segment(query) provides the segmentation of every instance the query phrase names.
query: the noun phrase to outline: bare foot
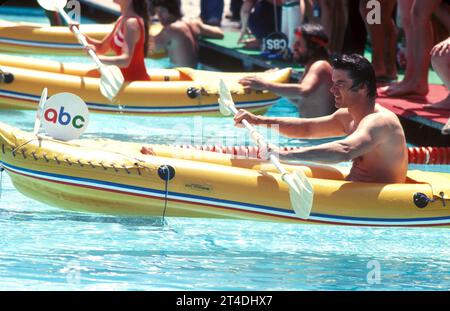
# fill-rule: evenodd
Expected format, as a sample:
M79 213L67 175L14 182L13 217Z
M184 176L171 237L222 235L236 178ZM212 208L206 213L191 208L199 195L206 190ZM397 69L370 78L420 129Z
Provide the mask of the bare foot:
M151 147L147 147L143 146L140 152L143 154L150 155L155 155L155 153Z
M400 97L410 95L425 96L429 91L427 83L420 83L420 84L404 82L402 82L389 85L390 86L379 88L380 92L386 96L393 97Z
M439 102L432 104L430 104L424 105L424 108L431 109L437 109L446 110L450 110L450 93L445 99Z
M244 48L247 49L259 49L261 48L261 44L260 40L256 38L253 38L251 39L246 40L242 43L244 43Z

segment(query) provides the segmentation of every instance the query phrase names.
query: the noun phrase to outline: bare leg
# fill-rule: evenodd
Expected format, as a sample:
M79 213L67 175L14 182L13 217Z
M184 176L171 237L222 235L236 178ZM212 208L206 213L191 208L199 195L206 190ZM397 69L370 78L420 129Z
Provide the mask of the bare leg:
M369 12L367 5L368 0L362 0L360 3L360 11L369 33L371 37L373 53L372 54L372 62L375 72L376 78L395 78L397 74L396 67L395 50L396 39L395 32L396 30L392 15L395 5L396 0L385 0L381 1L381 24L368 24L366 16Z
M400 10L402 25L405 34L406 50L406 67L404 80L400 82L391 84L388 86L379 89L379 92L388 95L392 92L401 87L404 82L410 79L414 76L415 66L413 63L413 53L412 42L414 41L413 37L414 37L412 30L411 14L410 14L413 4L413 0L398 0L398 9Z
M428 71L430 63L430 58L429 54L431 50L433 42L433 32L431 22L431 16L434 10L439 4L441 0L433 0L425 1L415 0L411 11L413 23L412 24L412 29L414 36L414 40L408 44L412 49L412 63L408 60L407 67L415 66L413 77L406 77L396 89L386 92L390 96L417 95L426 95L428 92Z
M342 52L346 29L348 21L348 9L347 0L319 0L321 8L321 23L329 39L328 49L333 53L338 53Z
M450 5L443 3L441 3L437 9L433 12L434 16L446 27L447 31L450 31Z
M432 64L434 69L447 87L448 90L450 90L450 53L445 53L441 56L436 55L432 57ZM447 97L441 101L434 104L428 105L423 106L429 108L450 110L450 91Z
M386 67L386 74L389 79L397 79L396 49L397 35L397 29L393 18L393 14L397 0L385 0L382 5L384 6L384 13L382 9L382 16L385 16L385 21L381 23L384 27L384 32L386 35L386 48L384 56Z
M319 0L319 2L321 9L321 23L324 29L324 30L328 37L329 41L328 47L330 50L331 44L332 38L331 40L332 35L332 31L333 25L332 21L333 19L332 4L330 0Z
M347 0L334 0L335 9L334 12L335 17L334 21L333 38L334 36L333 49L331 50L341 53L343 49L344 40L348 22L348 5Z

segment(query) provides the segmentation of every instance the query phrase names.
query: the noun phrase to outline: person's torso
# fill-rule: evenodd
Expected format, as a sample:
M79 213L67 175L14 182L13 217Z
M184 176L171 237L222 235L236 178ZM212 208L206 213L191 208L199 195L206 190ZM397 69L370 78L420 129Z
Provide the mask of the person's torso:
M127 43L124 35L125 31L126 23L127 19L134 18L138 21L139 25L140 33L139 39L136 43L134 49L133 55L130 55L131 61L127 68L120 68L124 77L126 81L146 81L150 80L146 70L145 61L144 49L145 41L145 28L143 20L139 17L127 17L129 18L120 17L116 24L112 41L111 48L116 55L122 55L124 47Z
M198 41L199 31L192 25L188 22L182 21L178 21L167 27L171 27L171 36L166 47L172 64L179 66L195 67L197 63L198 49Z
M331 77L332 69L330 65L327 66L330 68L325 68L322 70L326 70L328 74L320 74L318 78L320 81L317 87L312 90L308 95L294 101L298 104L298 106L300 117L309 118L318 117L322 116L329 115L336 111L334 97L330 90L332 85L332 81ZM311 73L309 69L305 68L305 72L299 82L300 83L310 74L318 74L316 73Z
M382 140L382 142L376 146L369 152L353 160L353 165L347 179L351 181L368 182L393 183L404 183L407 170L408 160L405 136L400 121L388 121L389 131L389 136ZM348 130L350 135L356 130L356 126L352 123ZM384 118L382 110L380 113L380 118Z

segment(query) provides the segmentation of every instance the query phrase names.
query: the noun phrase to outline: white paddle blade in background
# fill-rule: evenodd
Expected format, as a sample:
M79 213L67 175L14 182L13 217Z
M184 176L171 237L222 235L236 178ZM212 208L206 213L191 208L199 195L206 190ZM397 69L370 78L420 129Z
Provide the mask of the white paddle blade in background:
M124 78L121 71L119 67L115 66L102 66L100 69L101 73L100 86L100 91L103 96L107 98L112 102L121 90L124 83Z
M444 127L443 127L441 131L443 135L450 135L450 117L447 122Z
M42 92L40 100L36 113L34 131L34 135L37 136L41 127L41 120L44 108L45 103L47 100L48 93L47 88L44 88L43 92Z
M230 92L224 81L220 78L219 87L219 99L218 101L219 105L219 109L222 115L229 116L231 113L230 109L230 105L234 105L234 103Z
M67 0L37 0L37 1L41 7L48 11L56 11L56 12L65 7L67 3Z

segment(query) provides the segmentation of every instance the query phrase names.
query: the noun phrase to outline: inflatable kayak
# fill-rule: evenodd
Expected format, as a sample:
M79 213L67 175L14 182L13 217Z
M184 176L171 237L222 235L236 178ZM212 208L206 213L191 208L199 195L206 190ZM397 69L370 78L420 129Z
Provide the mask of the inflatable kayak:
M0 51L12 53L31 54L49 54L72 55L86 55L83 49L67 26L50 26L36 23L12 22L0 20ZM81 32L94 39L101 40L112 31L114 24L86 24L80 26ZM159 23L151 26L150 34L156 35L161 31L162 27ZM167 56L165 51L160 51L149 55L152 58L159 58Z
M47 204L74 211L101 213L115 215L220 218L266 221L367 226L437 226L450 227L450 174L409 170L407 183L401 184L362 183L345 181L346 170L329 166L298 166L286 165L287 170L301 169L305 172L314 188L314 201L311 215L308 220L299 219L292 210L287 187L274 167L258 159L240 159L226 154L162 146L153 146L156 155L143 155L140 151L142 144L99 139L95 140L83 139L67 142L62 142L44 138L40 142L32 135L0 122L0 161L2 167L10 176L17 190L29 197Z
M119 113L139 115L199 115L220 116L218 101L218 87L220 79L224 79L232 90L238 108L244 108L256 113L263 113L280 98L272 93L258 91L246 93L238 82L243 76L256 75L273 82L279 82L283 83L289 81L291 69L287 68L268 73L228 73L198 70L187 68L163 69L151 69L147 71L152 81L136 81L125 84L114 103L109 102L99 91L100 80L98 71L91 66L73 63L65 63L13 56L1 56L0 61L0 70L12 76L12 83L0 83L0 109L36 109L43 88L47 87L50 95L62 92L69 92L77 95L83 99L91 112L110 113Z

